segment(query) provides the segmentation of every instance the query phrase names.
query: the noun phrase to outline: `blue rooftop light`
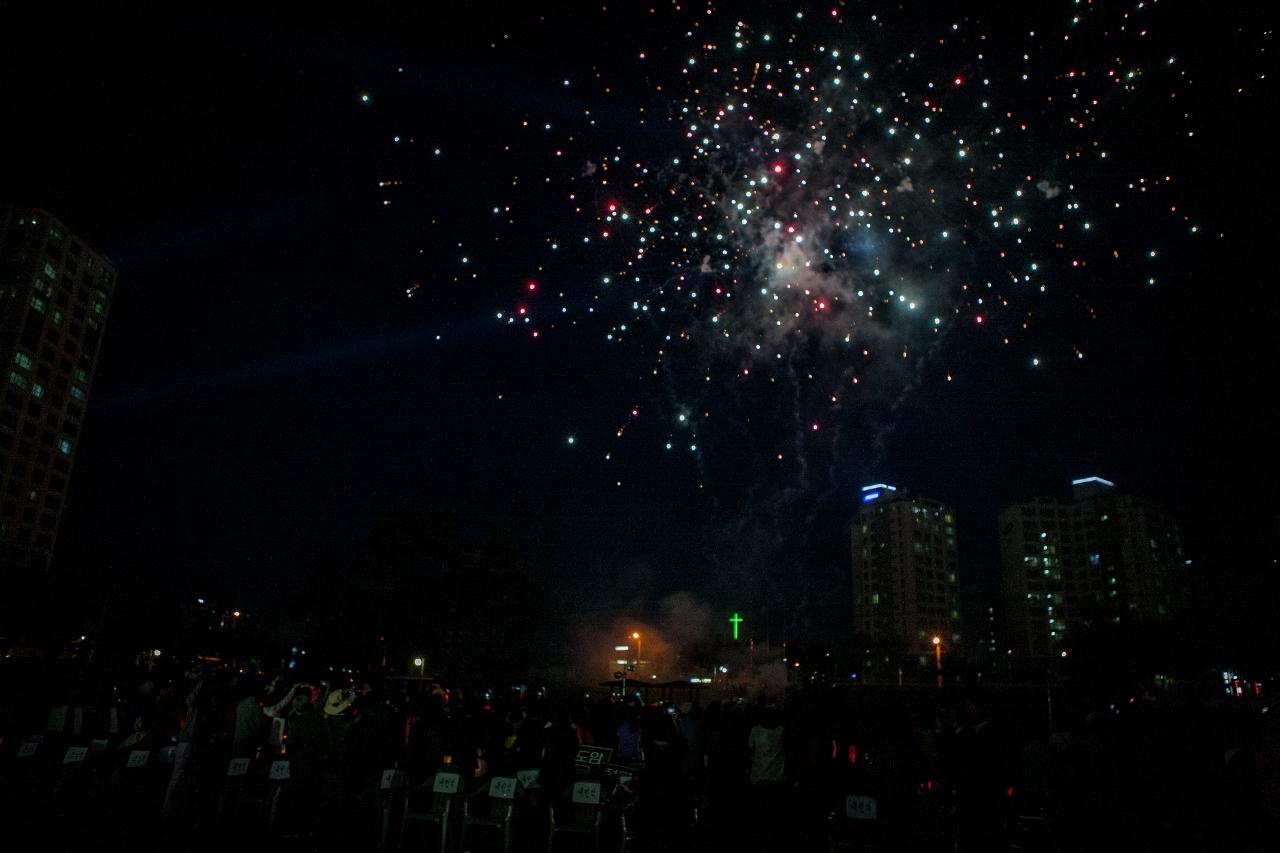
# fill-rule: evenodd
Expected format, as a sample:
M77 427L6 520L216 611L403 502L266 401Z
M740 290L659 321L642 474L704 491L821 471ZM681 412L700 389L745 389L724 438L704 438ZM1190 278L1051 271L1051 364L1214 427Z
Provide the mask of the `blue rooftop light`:
M1082 478L1072 480L1072 485L1076 486L1095 482L1110 488L1116 487L1114 483L1101 477L1093 476Z
M878 483L861 487L861 491L865 493L874 490L878 490L882 489L892 491L896 491L896 487L882 483Z
M863 495L862 500L864 502L871 502L877 500L881 495L881 491L871 491L873 492L868 492Z

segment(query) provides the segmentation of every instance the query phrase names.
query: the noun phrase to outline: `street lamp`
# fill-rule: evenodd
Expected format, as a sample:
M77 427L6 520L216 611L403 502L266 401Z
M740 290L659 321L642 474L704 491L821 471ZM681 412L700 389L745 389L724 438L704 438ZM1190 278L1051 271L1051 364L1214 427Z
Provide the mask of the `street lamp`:
M414 666L419 669L419 678L424 680L425 674L424 676L425 659L422 657L415 657L413 661Z
M641 636L639 632L632 631L628 638L636 641L635 656L635 666L637 670L637 680L639 677L638 672L638 668L640 660ZM621 679L620 698L625 705L626 699L627 665L623 665L621 672ZM629 647L626 645L615 646L615 651L628 651Z
M943 680L941 664L941 649L942 641L940 636L936 635L932 637L932 643L935 649L935 653L937 677L937 685L940 690L943 685Z

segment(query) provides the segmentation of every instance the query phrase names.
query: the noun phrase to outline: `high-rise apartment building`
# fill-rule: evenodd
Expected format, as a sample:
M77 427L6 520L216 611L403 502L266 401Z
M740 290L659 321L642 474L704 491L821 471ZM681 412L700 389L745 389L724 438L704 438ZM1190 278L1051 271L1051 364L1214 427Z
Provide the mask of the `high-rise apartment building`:
M1177 609L1185 592L1185 563L1179 524L1152 503L1117 491L1113 483L1097 476L1074 480L1072 501L1042 496L1000 510L1002 586L1008 647L1030 657L1055 657L1066 652L1072 632L1092 625L1119 624L1129 620L1144 622L1163 620Z
M855 631L873 641L900 641L909 653L932 657L935 651L932 638L939 637L949 653L962 645L954 510L937 501L916 497L884 483L862 487L860 516L851 524L853 597Z
M7 206L0 208L0 379L3 383L0 402L0 573L44 571L50 563L116 278L115 270L50 214L36 209Z

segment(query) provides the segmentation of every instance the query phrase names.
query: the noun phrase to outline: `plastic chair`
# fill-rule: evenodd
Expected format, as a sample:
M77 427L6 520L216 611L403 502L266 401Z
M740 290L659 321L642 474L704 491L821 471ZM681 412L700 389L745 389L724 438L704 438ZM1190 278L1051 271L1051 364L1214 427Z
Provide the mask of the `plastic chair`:
M629 821L630 814L636 805L637 800L631 799L623 804L618 810L618 823L619 853L627 853L635 839L634 830Z
M88 760L89 746L72 746L65 749L57 770L51 801L54 808L54 813L60 817L68 817L73 814L83 814L91 804L92 784L92 769Z
M828 850L857 850L880 849L881 827L878 802L874 797L851 794L844 796L843 814L832 812L828 818Z
M548 851L553 851L557 834L570 834L585 835L591 838L593 850L599 851L603 811L601 799L601 783L597 781L577 781L572 785L570 802L558 810L555 804L551 805Z
M249 766L247 759L239 759L232 762L231 766L222 779L217 811L217 816L220 823L238 820L240 808L244 798L245 781L247 777Z
M406 796L397 848L402 850L409 822L435 823L440 830L439 850L443 853L447 848L449 819L461 797L463 790L461 774L440 772L436 774L418 788L408 792ZM425 798L425 807L415 808L415 800L420 801Z
M396 768L388 768L380 775L378 787L374 795L379 823L379 830L377 850L381 851L386 850L388 841L393 812L398 806L403 810L404 790L407 784L407 774Z
M1010 823L1009 829L1011 850L1035 850L1056 851L1060 849L1047 815L1041 814L1032 814L1028 815L1015 815Z
M519 770L515 774L518 782L520 795L516 801L516 811L518 819L531 818L536 815L545 817L545 812L541 809L544 792L538 781L539 775L539 770L535 768Z
M467 797L463 802L463 826L459 842L463 847L468 828L477 827L488 827L500 831L502 838L502 852L509 853L511 841L511 828L515 811L515 805L518 789L518 781L513 777L494 777L487 787ZM482 799L487 802L487 807L482 807L478 810L473 808L473 801L479 803Z
M113 775L113 797L116 802L127 804L160 799L163 795L163 791L168 779L158 772L152 749L133 749L115 757L117 768Z

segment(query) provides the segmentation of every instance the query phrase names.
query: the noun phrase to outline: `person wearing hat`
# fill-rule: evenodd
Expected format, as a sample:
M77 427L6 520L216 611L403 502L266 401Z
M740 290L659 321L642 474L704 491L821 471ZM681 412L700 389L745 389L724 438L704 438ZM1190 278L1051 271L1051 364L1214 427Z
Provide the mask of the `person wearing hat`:
M327 741L327 748L321 792L322 820L329 825L325 828L341 833L356 823L355 801L359 790L358 768L355 763L354 744L358 719L354 705L358 697L357 690L339 687L330 691L324 701L322 712Z
M328 749L328 740L324 715L319 704L312 701L314 689L310 684L299 683L294 686L286 719L285 756L289 761L290 791L294 799L294 812L302 828L314 830Z
M357 717L354 704L359 694L352 688L336 688L330 692L324 703L323 710L328 746L326 769L327 784L333 782L333 774L340 774L345 779L350 769Z

